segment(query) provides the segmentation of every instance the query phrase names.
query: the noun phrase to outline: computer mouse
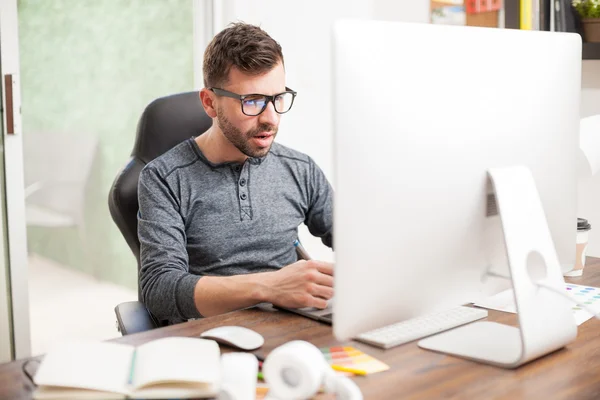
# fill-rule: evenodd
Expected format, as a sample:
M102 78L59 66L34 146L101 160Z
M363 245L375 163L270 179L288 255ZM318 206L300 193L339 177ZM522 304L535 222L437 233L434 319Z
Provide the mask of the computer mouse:
M260 348L264 343L264 338L258 333L248 328L237 326L223 326L211 329L204 332L199 336L203 338L211 339L223 344L245 350L254 350Z

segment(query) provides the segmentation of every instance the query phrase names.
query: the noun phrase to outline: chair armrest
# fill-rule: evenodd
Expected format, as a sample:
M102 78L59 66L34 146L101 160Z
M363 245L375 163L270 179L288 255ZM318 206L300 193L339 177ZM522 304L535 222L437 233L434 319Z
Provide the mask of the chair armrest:
M138 301L132 301L130 302L125 302L120 304L115 307L115 312L117 319L117 325L118 329L122 334L123 336L153 329L159 327L144 305Z

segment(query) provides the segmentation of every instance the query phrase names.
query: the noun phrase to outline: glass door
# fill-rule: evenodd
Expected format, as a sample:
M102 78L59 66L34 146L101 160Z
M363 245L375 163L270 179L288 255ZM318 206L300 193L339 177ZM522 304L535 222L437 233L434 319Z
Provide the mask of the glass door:
M31 327L31 351L33 355L42 354L59 342L74 339L103 340L121 336L115 327L115 305L137 299L137 265L135 257L111 217L108 207L109 192L116 175L128 163L135 140L137 124L145 107L156 98L193 90L200 81L198 74L202 58L205 11L210 3L197 0L95 0L18 0L18 15L23 127L24 178L28 252L29 308Z

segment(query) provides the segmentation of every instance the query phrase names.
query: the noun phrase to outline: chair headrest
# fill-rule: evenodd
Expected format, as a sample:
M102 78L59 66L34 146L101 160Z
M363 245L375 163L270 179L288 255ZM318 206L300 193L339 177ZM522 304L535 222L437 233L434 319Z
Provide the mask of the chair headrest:
M200 100L198 91L176 94L156 99L146 107L138 124L135 144L131 155L139 159L145 164L169 150L176 145L193 136L197 136L205 132L212 124L212 119L206 115Z

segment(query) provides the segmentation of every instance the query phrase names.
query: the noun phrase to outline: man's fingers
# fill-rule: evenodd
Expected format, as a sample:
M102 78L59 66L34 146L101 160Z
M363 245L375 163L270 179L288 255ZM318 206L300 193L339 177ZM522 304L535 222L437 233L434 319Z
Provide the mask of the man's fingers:
M334 266L332 263L321 261L312 261L312 263L317 269L320 272L328 275L333 276L334 270Z
M327 306L327 301L321 298L315 297L313 297L313 301L311 305L311 307L317 308L320 309L325 309Z
M314 283L331 288L332 287L333 287L334 282L334 278L330 275L329 275L322 273L318 273L314 279Z
M325 286L319 285L315 285L313 296L316 296L326 300L328 300L332 298L334 294L334 291L332 287Z

